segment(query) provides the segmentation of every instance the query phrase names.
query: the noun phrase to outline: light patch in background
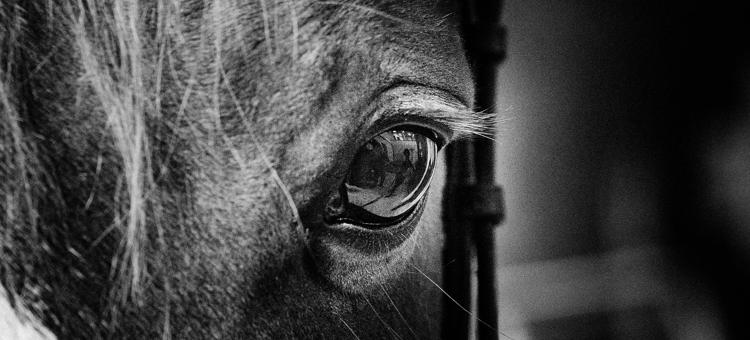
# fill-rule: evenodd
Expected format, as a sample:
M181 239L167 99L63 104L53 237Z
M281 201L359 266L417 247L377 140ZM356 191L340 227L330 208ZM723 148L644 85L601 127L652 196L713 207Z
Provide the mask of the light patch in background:
M598 237L593 219L599 199L598 167L601 162L605 145L596 142L601 138L600 124L613 113L604 94L596 89L605 78L595 70L603 53L600 48L609 30L585 4L573 6L566 2L534 1L506 1L503 21L508 28L508 57L499 72L497 104L503 124L497 137L497 180L506 192L507 220L498 233L499 264L508 264L548 259L597 251Z
M716 132L712 139L716 143L707 145L702 157L707 169L711 199L719 206L713 207L724 218L729 218L729 231L739 248L743 249L746 254L750 254L750 64L746 63L745 70L741 73L743 97L737 111L737 116L743 117L723 136Z
M681 283L673 277L667 260L657 247L647 248L622 248L616 251L595 256L580 256L522 264L505 266L499 269L499 329L517 339L548 339L544 336L534 336L530 325L543 324L550 320L570 320L566 328L577 328L581 316L602 313L613 315L606 326L612 328L609 339L652 339L647 335L643 338L639 317L632 318L632 311L656 310L656 320L661 326L667 339L704 340L724 339L720 314L709 293L689 283ZM555 339L569 339L581 334L570 336L565 329L560 329Z
M612 338L617 339L725 339L720 314L710 290L679 272L659 244L658 181L648 145L640 139L640 126L630 126L629 117L639 117L639 110L650 110L638 67L651 58L648 44L658 45L658 40L649 40L649 27L643 27L640 11L650 8L633 8L626 2L517 0L505 2L503 21L508 30L508 58L499 71L497 101L501 124L496 141L496 179L505 190L506 220L497 232L499 324L501 331L532 339ZM716 164L726 164L719 172L729 172L729 179L747 163L728 162L749 149L747 143ZM748 203L749 185L729 191L735 201Z

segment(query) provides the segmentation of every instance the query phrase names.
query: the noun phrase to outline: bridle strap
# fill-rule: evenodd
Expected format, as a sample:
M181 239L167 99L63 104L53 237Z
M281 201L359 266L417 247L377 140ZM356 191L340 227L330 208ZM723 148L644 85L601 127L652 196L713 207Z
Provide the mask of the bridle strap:
M503 190L494 182L494 142L488 139L476 138L469 141L457 142L447 150L448 172L444 204L444 218L446 241L443 256L443 286L450 296L443 299L443 314L442 335L444 339L467 339L472 321L476 324L477 335L480 340L498 338L495 250L494 229L504 218ZM463 34L476 85L476 111L481 112L493 112L496 107L496 79L498 67L505 57L505 29L500 22L502 0L464 0L463 5ZM473 255L476 259L477 307L473 306L471 296L473 274L472 269ZM466 312L476 310L475 318Z

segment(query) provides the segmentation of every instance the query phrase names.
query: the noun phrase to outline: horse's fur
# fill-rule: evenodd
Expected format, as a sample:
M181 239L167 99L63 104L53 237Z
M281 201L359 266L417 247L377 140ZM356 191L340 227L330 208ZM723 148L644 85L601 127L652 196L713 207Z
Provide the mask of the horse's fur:
M90 0L48 1L2 0L0 14L0 281L16 313L38 317L45 328L62 338L141 338L436 337L439 331L440 292L424 275L440 278L442 164L439 168L421 220L417 214L399 226L377 232L347 225L327 226L321 218L323 198L338 186L357 147L372 137L372 129L382 117L416 118L447 130L446 136L469 132L482 125L469 110L473 87L458 33L455 3L439 1L326 1ZM28 318L0 315L7 323Z

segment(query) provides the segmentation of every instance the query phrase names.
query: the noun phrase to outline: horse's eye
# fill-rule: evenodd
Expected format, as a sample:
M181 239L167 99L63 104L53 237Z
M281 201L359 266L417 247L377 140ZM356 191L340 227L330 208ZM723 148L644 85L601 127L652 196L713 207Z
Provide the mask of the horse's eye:
M348 222L371 227L384 227L395 223L407 216L416 207L427 191L433 172L438 146L433 132L421 128L397 127L381 133L370 140L359 149L350 167L349 172L335 200L329 202L326 210L329 220Z

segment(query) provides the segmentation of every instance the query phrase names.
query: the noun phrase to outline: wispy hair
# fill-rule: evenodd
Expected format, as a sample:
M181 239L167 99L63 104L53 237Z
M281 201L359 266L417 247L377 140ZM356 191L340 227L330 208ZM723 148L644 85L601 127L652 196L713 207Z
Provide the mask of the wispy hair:
M182 33L187 25L181 18L195 16L208 41L206 48L215 50L214 60L205 65L203 60L189 60L189 80L181 82L186 77L171 75L185 99L178 103L178 116L189 105L191 93L206 90L193 88L196 81L193 69L212 68L215 74L213 93L200 93L215 116L215 129L221 133L219 92L232 93L231 106L243 115L247 109L234 95L221 64L222 39L233 39L231 26L238 24L230 11L222 8L237 1L217 2L208 10L198 6L192 9L182 8L178 0L139 1L135 0L91 0L49 1L1 0L0 5L0 276L0 280L10 295L35 295L34 291L25 294L22 277L34 270L32 265L54 255L39 233L42 228L45 203L56 202L61 210L66 208L51 174L45 168L30 121L29 77L42 69L50 55L36 55L33 35L40 25L56 25L57 34L68 34L63 42L74 42L65 49L73 49L80 75L76 85L92 93L98 110L105 114L107 131L105 141L111 142L118 164L118 185L113 195L112 226L103 234L114 233L118 243L110 264L112 288L109 298L113 304L141 303L149 260L147 254L151 246L162 247L161 205L155 188L167 161L156 162L152 124L163 119L163 76L173 72L169 60L174 46L187 43ZM466 119L456 119L456 115L433 115L462 136L471 134L486 135L492 121L489 115L479 115L466 111ZM278 19L271 16L267 0L260 0L263 30L259 39L264 45L257 48L267 51L269 60L277 60L279 52L276 42L285 37L276 37L273 32ZM302 225L290 193L247 122L246 127L270 176L283 193L300 229ZM425 28L356 2L320 1L315 6L341 7L348 11L362 11L420 30ZM303 53L298 43L301 8L290 0L286 7L290 20L288 30L292 40L290 54L294 61ZM150 235L156 235L157 245L149 244ZM57 53L59 46L51 46L48 53ZM45 307L38 304L33 312L42 312ZM429 29L444 29L439 25Z

